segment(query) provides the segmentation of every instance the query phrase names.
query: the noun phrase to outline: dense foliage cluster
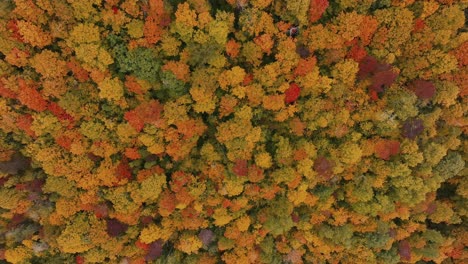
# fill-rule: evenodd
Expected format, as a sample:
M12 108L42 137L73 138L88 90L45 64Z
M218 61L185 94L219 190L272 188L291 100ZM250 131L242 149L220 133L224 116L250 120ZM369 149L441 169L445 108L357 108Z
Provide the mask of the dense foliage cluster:
M2 0L0 6L0 259L11 263L437 263L465 263L467 259L468 231L466 227L468 188L467 174L468 40L464 12L468 5L464 0L186 0Z

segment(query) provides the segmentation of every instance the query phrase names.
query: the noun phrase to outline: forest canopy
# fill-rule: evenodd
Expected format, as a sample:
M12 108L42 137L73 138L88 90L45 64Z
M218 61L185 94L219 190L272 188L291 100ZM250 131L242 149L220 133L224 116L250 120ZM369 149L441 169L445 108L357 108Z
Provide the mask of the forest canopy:
M0 10L0 262L15 263L234 263L465 263L468 259L467 201L468 189L466 162L468 155L468 57L467 2L463 0L185 0L2 0Z

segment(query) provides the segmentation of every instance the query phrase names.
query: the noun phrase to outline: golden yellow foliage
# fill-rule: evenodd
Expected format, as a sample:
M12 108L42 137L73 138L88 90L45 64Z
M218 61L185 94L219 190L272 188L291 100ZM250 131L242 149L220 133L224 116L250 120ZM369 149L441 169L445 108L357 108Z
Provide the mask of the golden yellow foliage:
M198 251L202 246L202 241L196 236L195 235L183 234L179 239L178 243L176 244L176 248L185 253L189 254L193 254L198 252Z
M244 69L238 66L234 66L231 70L227 70L221 73L218 79L218 82L222 89L227 89L229 85L230 86L233 87L240 84L243 81L246 74Z
M285 107L284 96L285 95L269 95L263 97L263 107L268 110L276 111L281 109Z
M6 249L4 253L5 255L5 260L11 263L17 264L18 263L24 263L32 256L32 252L26 247L22 245L20 245L14 248L10 248Z
M107 99L112 101L116 101L120 100L123 96L124 92L123 87L123 83L117 78L105 78L102 82L98 84L99 90L99 97L103 99Z
M266 169L272 166L272 159L269 153L267 152L263 152L258 154L255 156L255 164L260 167Z
M170 236L172 232L171 228L160 227L155 224L150 224L149 226L143 229L142 230L139 237L140 241L144 243L149 244L159 239L167 240Z

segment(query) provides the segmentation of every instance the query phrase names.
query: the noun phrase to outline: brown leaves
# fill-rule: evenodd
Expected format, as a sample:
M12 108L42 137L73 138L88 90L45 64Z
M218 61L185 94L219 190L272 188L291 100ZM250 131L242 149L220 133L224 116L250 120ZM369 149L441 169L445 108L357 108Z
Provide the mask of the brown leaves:
M412 82L408 87L412 92L414 92L417 97L424 100L425 99L429 99L433 97L435 93L436 88L434 84L432 82L424 80L418 79Z
M17 174L19 171L27 169L29 167L30 161L29 159L25 157L21 154L17 152L16 152L8 161L0 162L0 172L2 172L10 174Z
M106 221L107 231L108 235L112 237L116 237L121 235L121 234L125 233L128 228L128 225L119 221L120 220L114 219L107 219Z
M319 156L314 162L313 169L321 176L328 180L329 179L333 176L333 164L326 158L322 156Z

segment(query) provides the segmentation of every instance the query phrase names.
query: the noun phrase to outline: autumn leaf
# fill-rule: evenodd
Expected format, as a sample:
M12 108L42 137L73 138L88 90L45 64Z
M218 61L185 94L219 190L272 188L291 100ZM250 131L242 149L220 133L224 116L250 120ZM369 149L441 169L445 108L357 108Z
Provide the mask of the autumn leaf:
M164 70L171 71L176 77L176 78L185 82L187 82L189 77L190 71L189 66L186 64L181 62L169 61L161 68Z
M78 81L83 82L87 81L89 78L89 73L74 59L73 59L68 62L67 61L67 66L73 73L75 77Z
M36 137L36 136L35 132L31 128L33 120L32 116L28 114L24 114L26 115L21 115L16 121L17 127L22 130L28 135L34 138Z
M233 39L230 39L226 44L226 53L232 58L236 58L238 55L239 54L241 45Z
M126 148L124 153L126 157L132 160L135 160L141 158L141 156L139 152L138 153L138 149L134 148Z
M103 203L98 203L100 204L94 205L92 209L94 213L97 218L103 218L107 217L109 213L109 209L107 205Z
M18 67L23 67L27 65L28 63L28 59L30 55L30 52L26 50L22 50L17 48L18 47L14 47L10 52L11 53L6 54L5 59L7 62Z
M52 43L52 36L48 33L44 31L41 27L34 24L28 21L17 21L16 23L18 30L19 34L21 35L21 39L25 42L37 47L42 48Z
M118 180L126 179L130 180L132 178L132 174L131 169L125 157L119 164L116 169L116 175Z
M378 62L374 57L370 56L366 56L360 61L359 65L358 78L361 79L365 79L371 76L375 71L378 65Z
M159 121L163 107L157 100L151 100L151 101L143 103L137 107L133 110L126 112L124 115L125 120L127 120L132 127L134 127L139 133L143 128L145 123L153 123Z
M31 109L36 111L41 112L47 109L47 102L37 90L26 83L26 81L22 79L19 79L19 84L20 88L18 94L18 98L21 103Z
M410 261L411 259L411 248L409 243L407 240L403 240L399 242L398 248L398 252L400 256L400 259L404 261Z
M398 75L398 74L391 70L386 70L388 71L380 71L374 74L372 78L372 83L370 87L371 90L378 92L382 92L392 84L396 79Z
M164 244L163 240L157 240L149 244L145 258L146 261L153 261L161 256L163 252L163 244Z
M50 111L61 121L65 121L72 122L74 121L74 119L70 114L66 113L66 111L56 103L51 101L47 107L47 109Z
M432 82L424 80L418 79L419 80L415 80L407 87L413 92L414 92L417 97L424 100L425 99L429 99L433 97L436 89L434 84Z
M320 156L314 161L313 168L318 174L326 179L330 179L333 175L333 164L326 158L322 156Z
M0 97L15 99L17 96L17 94L13 91L8 88L2 81L1 79L0 82Z
M351 49L349 51L347 55L348 58L351 58L357 62L359 62L363 60L367 55L367 53L365 49L361 46L357 44L355 45L353 45Z
M239 159L238 160L237 159L233 168L233 171L236 175L241 176L247 176L248 173L248 169L247 164L248 166L247 160Z
M395 140L387 140L383 139L376 142L374 149L376 156L384 160L389 160L391 156L397 155L399 153L400 147L400 142Z
M128 228L128 225L119 221L120 220L114 219L106 219L107 232L109 236L114 237L120 236L121 234L125 233Z
M317 63L317 59L314 57L309 57L311 58L304 59L300 59L296 68L294 71L294 75L297 76L304 76L311 72L313 70Z
M291 83L289 87L285 92L285 104L286 102L288 104L293 103L299 98L301 89L300 88L296 83Z
M17 152L7 161L4 161L0 162L0 172L2 172L10 174L16 174L20 171L26 170L29 167L30 163L30 159L29 159L25 157L21 154Z
M328 0L311 0L310 4L309 13L309 20L311 23L315 22L320 19L323 14L327 8L328 8L329 4Z
M402 131L403 136L410 139L414 139L424 131L424 125L422 120L417 118L415 119L410 119L408 120L403 124Z
M311 53L307 46L301 45L297 45L296 48L296 53L300 55L299 56L303 59L304 59L308 58L311 54Z
M214 239L215 234L214 233L212 230L208 229L201 229L198 235L199 238L202 242L205 247L209 246L210 244Z

